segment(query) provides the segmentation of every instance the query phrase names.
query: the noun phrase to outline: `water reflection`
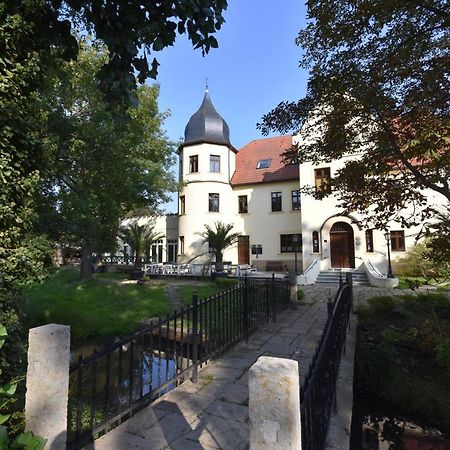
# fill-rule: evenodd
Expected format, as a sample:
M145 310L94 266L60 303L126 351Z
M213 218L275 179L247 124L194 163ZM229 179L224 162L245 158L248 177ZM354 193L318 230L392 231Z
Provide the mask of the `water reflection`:
M423 428L414 423L393 417L387 417L370 415L366 415L363 419L361 433L359 443L354 438L350 449L355 450L450 450L450 441L446 439L439 431L429 428Z

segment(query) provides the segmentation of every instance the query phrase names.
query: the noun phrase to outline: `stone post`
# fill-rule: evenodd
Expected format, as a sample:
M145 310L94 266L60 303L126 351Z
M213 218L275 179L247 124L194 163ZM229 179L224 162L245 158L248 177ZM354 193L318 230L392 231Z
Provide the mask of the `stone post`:
M30 431L47 439L45 450L66 449L67 427L67 415L69 380L70 348L70 327L56 324L50 324L29 330L28 366L27 371L25 413L26 431Z
M301 450L300 398L299 393L299 374L297 361L287 359L261 356L249 370L249 407L250 429L250 450Z

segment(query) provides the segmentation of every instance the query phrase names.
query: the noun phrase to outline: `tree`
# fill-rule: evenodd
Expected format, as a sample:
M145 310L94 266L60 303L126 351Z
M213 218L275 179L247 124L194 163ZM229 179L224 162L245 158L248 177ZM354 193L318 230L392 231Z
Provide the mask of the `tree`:
M50 104L48 146L54 162L44 175L42 209L48 214L40 214L43 230L57 238L63 236L82 249L81 278L89 278L92 274L91 256L93 252L100 253L114 250L121 219L132 209L155 206L161 201L167 201L167 192L176 189L176 183L170 171L174 146L167 139L161 128L165 115L158 112L157 101L159 90L157 86L143 86L138 89L139 104L137 108L129 108L129 120L120 120L96 86L95 74L107 56L101 47L83 45L77 62L67 63L64 72L60 72L46 98Z
M436 222L430 225L427 231L428 238L426 244L428 251L425 256L433 265L439 277L445 280L450 279L450 208L448 205L447 208L438 212L436 216Z
M174 2L109 0L105 2L68 0L40 1L7 0L0 3L0 322L6 325L9 337L0 354L3 369L7 361L11 368L2 372L0 382L7 380L21 370L22 353L17 350L22 337L16 299L23 284L44 276L44 262L48 247L40 235L36 249L35 226L37 218L35 196L42 184L42 174L55 162L48 150L42 131L47 129L47 112L39 97L50 74L57 70L62 62L76 59L78 51L76 38L77 30L87 31L108 47L108 57L98 69L99 84L107 95L106 99L123 118L124 104L136 103L136 73L141 84L147 76L156 76L157 62L154 58L149 68L149 56L173 44L177 33L186 34L196 48L200 48L205 53L218 44L213 35L224 22L222 13L227 7L227 0L178 0Z
M139 225L136 220L128 226L121 228L119 236L125 243L129 244L135 255L134 266L134 271L140 271L142 268L142 257L149 252L152 244L165 236L161 233L154 232L154 228L151 224Z
M333 194L338 196L344 213L361 212L372 223L382 228L388 220L395 218L405 225L418 223L434 214L432 205L428 204L423 189L430 189L450 201L450 14L447 0L434 0L426 2L401 0L396 2L339 0L335 2L313 0L308 2L309 25L298 34L297 43L305 50L301 65L310 70L306 96L297 102L283 102L263 118L259 128L265 133L274 130L281 132L301 132L309 138L289 152L288 158L296 157L300 161L326 162L347 155L353 156L332 181ZM408 203L414 205L414 213L409 216L400 211Z
M202 244L208 243L210 250L214 253L216 261L216 271L223 271L224 266L223 263L223 256L224 250L235 244L240 234L240 233L230 233L233 228L233 224L225 224L220 221L214 223L215 229L206 224L204 225L205 231L197 233L203 238Z
M222 13L227 7L227 0L194 0L169 2L108 1L101 4L93 1L79 2L74 0L45 2L41 0L31 2L7 0L0 4L0 184L0 271L3 290L11 292L11 283L18 284L27 274L19 262L30 258L32 249L23 247L24 237L32 231L36 217L33 196L41 182L41 174L53 160L47 158L45 142L41 138L41 130L46 129L46 113L37 96L46 84L46 78L58 68L62 62L75 59L79 50L75 36L78 30L87 31L99 41L105 43L109 55L97 69L97 76L108 101L115 104L136 103L136 81L134 74L138 74L138 81L143 82L147 76L156 76L158 62L154 59L149 67L149 59L151 55L174 43L177 34L186 34L196 48L200 48L205 54L218 43L213 35L224 22Z

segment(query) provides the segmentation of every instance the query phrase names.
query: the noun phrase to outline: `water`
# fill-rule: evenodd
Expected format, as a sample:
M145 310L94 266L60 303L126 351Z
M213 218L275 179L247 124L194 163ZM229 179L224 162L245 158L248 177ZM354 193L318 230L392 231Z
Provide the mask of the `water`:
M369 399L355 396L355 402L353 410L350 450L450 450L450 440L437 430L427 427L420 426L412 420L408 420L399 416L391 409L382 405L377 404Z

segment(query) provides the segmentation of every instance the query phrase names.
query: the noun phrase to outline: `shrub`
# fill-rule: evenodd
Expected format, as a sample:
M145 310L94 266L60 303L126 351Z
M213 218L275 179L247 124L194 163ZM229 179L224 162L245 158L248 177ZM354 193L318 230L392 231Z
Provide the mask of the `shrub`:
M441 342L435 347L436 355L436 361L439 366L445 369L449 372L450 372L450 337L448 337Z
M393 298L389 296L379 296L377 297L369 298L368 303L373 313L380 313L392 311L396 306L395 302Z
M407 252L405 256L397 260L395 265L396 275L403 277L423 277L427 279L435 278L437 275L433 262L428 259L428 255L431 250L421 243L415 245L412 249Z

